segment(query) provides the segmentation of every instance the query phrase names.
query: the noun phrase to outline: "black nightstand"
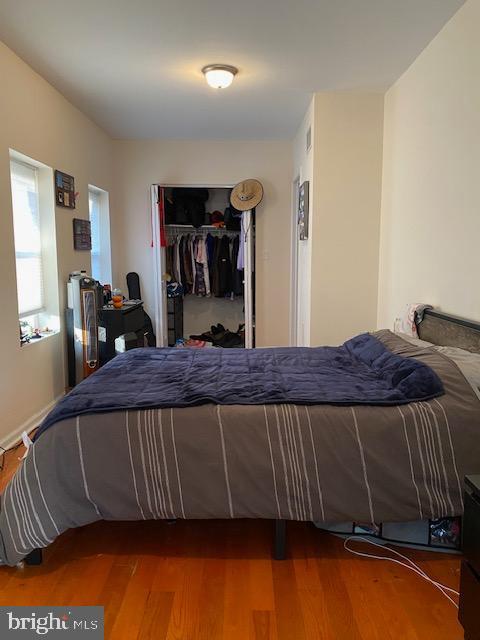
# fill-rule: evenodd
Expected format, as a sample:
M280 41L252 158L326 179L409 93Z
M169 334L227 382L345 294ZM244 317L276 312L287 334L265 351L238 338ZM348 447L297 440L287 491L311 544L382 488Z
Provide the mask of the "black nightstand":
M459 619L464 628L465 634L465 640L480 640L480 475L466 476L465 483L465 505L463 521L463 552L465 557L462 562L461 571L460 592Z

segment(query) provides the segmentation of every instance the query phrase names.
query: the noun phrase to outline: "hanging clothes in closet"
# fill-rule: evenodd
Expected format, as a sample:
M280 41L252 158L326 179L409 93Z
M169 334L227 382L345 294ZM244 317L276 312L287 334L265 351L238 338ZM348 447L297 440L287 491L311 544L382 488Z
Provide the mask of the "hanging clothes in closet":
M227 235L217 236L200 234L182 233L169 238L166 250L166 269L172 281L181 284L184 294L191 294L203 297L234 298L243 295L243 271L238 269L239 254L241 242L238 235L233 236Z

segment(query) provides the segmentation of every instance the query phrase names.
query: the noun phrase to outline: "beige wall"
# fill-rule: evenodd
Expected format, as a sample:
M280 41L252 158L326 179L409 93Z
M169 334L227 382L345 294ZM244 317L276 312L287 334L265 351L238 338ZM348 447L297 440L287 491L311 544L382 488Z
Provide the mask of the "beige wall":
M229 185L250 177L258 178L264 186L264 201L257 209L256 246L256 331L257 345L287 345L289 341L290 285L290 241L292 166L292 148L290 142L277 141L114 141L114 158L115 188L111 200L117 218L112 228L112 249L115 259L114 284L125 289L125 276L128 271L136 271L140 274L142 294L148 310L153 314L154 286L152 267L150 208L150 185L154 183L203 185Z
M312 346L323 344L339 344L353 335L376 328L377 310L378 251L380 214L383 123L383 95L374 93L346 93L317 93L314 99L315 130L314 135L314 177L311 237L312 257L310 340Z
M0 369L0 444L8 442L9 434L58 397L64 391L64 334L53 336L43 341L20 348L19 337L9 163L9 147L16 150L55 169L60 169L73 175L80 195L75 213L60 208L56 209L56 224L60 309L63 316L65 284L70 270L90 267L89 252L74 252L72 238L72 217L88 218L87 184L92 183L107 190L111 190L110 163L110 142L104 133L84 116L10 50L0 43L0 76L1 82L0 119L0 270L2 303L0 343L3 365Z
M480 321L480 290L479 285L480 263L480 130L480 1L470 0L451 20L396 84L387 93L385 103L385 145L384 154L378 322L379 326L392 327L395 318L409 301L430 303L448 312Z

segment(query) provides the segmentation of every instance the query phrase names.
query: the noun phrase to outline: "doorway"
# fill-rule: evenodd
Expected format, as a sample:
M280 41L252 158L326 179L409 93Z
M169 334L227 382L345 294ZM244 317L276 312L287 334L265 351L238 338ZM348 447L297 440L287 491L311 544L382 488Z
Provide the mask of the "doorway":
M157 184L151 186L151 207L153 238L152 244L155 291L155 319L157 346L189 346L188 341L194 337L200 338L208 333L214 333L213 327L221 325L227 330L227 340L223 344L216 339L213 346L242 347L250 348L254 346L254 277L253 250L255 222L253 212L243 212L238 220L228 223L225 215L225 226L218 226L220 213L230 206L229 196L233 185L185 185ZM225 272L225 263L219 276L223 284L227 280L229 284L215 291L215 266L204 258L205 278L202 292L191 286L185 287L184 276L172 264L172 253L182 251L188 241L189 253L195 243L200 242L206 253L208 241L216 245L221 243L221 262L230 264ZM205 199L204 215L209 219L203 224L197 219L194 227L188 219L178 218L178 207L170 206L176 197L179 201L192 194L196 197L202 195ZM173 282L182 285L177 297L173 298L176 287L172 287L172 270L174 274ZM241 244L243 269L236 267ZM236 340L233 334L239 334L241 341ZM182 267L185 263L182 258L179 263Z

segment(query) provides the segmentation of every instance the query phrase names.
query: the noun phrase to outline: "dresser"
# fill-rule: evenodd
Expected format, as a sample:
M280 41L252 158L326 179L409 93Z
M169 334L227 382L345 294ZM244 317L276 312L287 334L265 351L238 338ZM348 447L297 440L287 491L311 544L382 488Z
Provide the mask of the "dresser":
M459 618L465 632L465 640L480 640L480 475L466 476L465 483L465 505L463 523L463 549L464 557L461 568Z
M143 307L143 302L133 304L127 304L119 309L110 306L101 308L98 313L99 319L99 352L101 366L116 356L115 345L115 339L124 334L132 332L137 334L139 346L143 346L143 336L145 324L145 319Z

